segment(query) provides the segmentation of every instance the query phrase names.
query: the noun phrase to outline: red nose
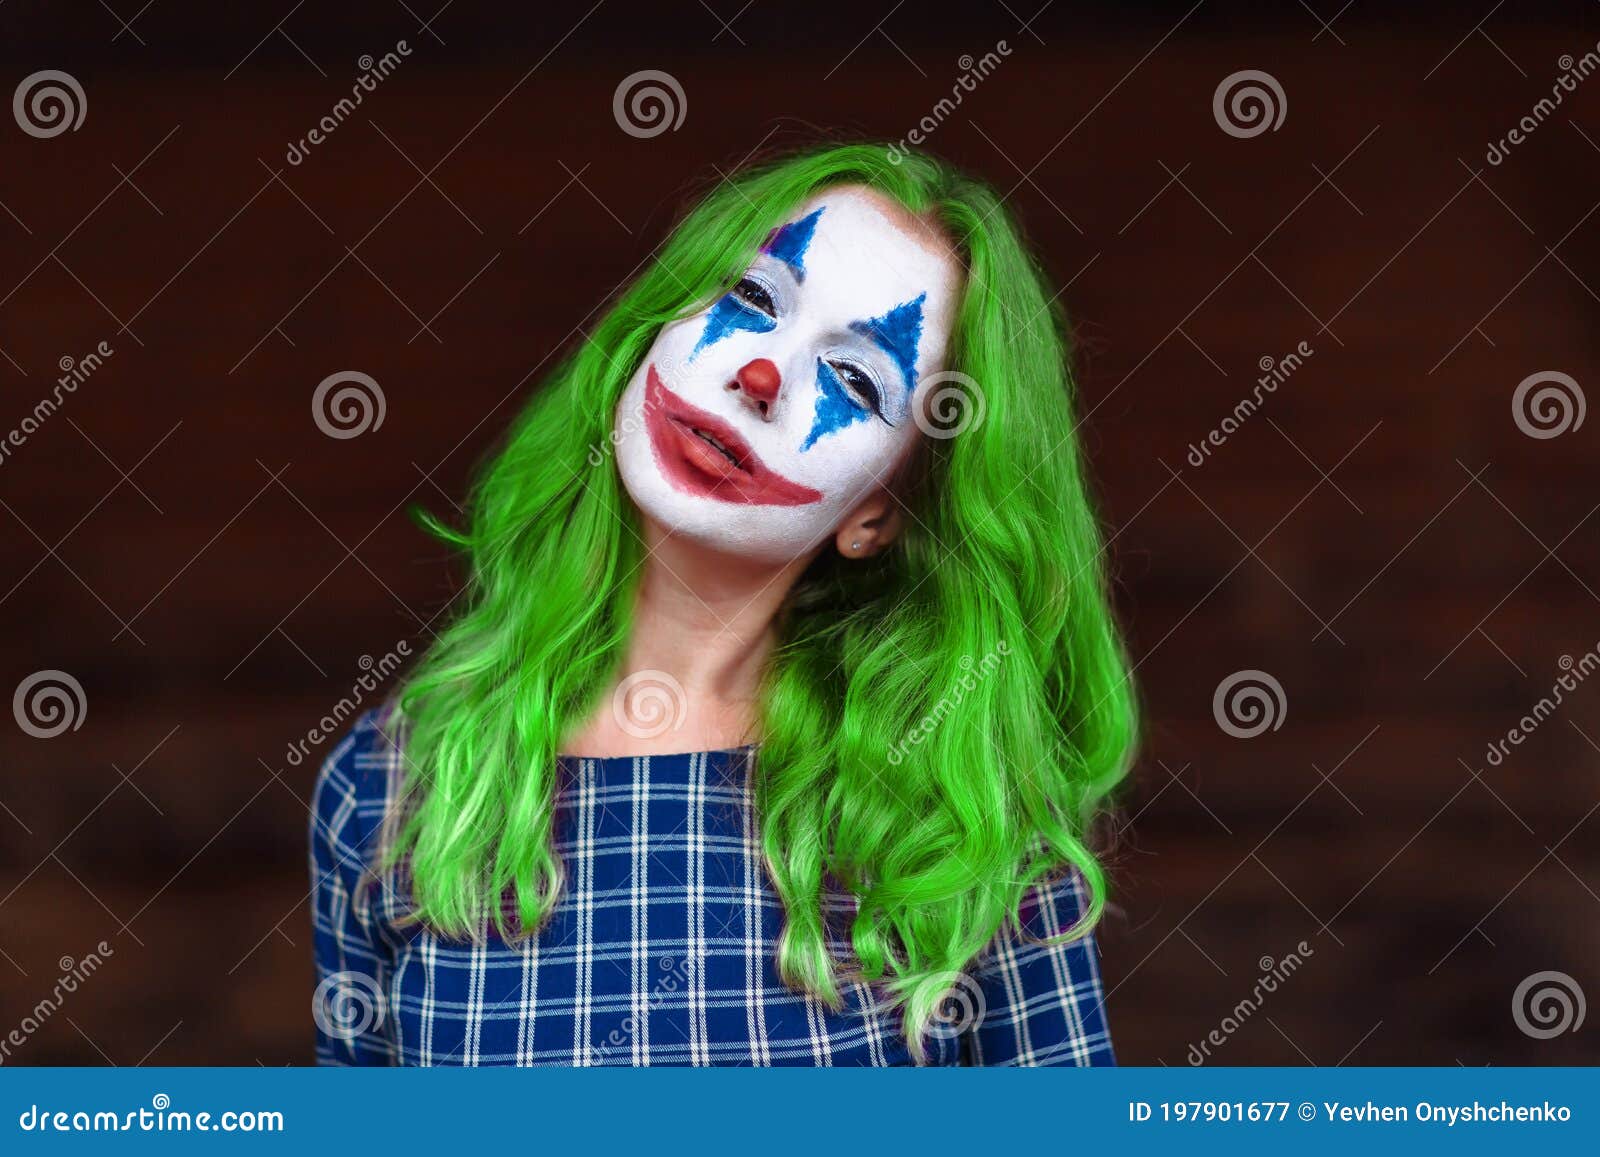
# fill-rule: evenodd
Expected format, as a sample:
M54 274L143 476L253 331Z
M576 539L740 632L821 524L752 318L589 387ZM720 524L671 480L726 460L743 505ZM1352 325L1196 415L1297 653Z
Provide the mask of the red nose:
M735 379L743 393L759 404L764 414L777 397L782 384L779 370L770 359L758 358L749 362L738 371Z

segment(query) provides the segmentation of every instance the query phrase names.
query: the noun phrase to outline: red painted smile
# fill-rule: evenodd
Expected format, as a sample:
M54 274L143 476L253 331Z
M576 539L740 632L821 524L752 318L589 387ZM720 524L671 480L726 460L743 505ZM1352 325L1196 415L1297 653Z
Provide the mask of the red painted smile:
M822 493L793 481L766 467L746 441L728 422L696 407L664 386L653 364L648 369L644 405L646 424L655 460L670 484L679 491L735 504L752 505L797 506L818 502Z

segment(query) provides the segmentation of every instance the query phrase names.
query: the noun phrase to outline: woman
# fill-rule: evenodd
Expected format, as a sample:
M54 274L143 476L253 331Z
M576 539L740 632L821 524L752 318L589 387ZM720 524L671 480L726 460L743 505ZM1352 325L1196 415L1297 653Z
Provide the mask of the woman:
M1136 735L1130 673L1109 611L1100 540L1079 463L1061 319L1007 212L991 190L925 157L850 144L745 170L708 193L582 345L534 396L477 484L464 529L432 528L467 552L472 578L455 615L388 710L365 717L322 768L312 824L320 1059L331 1064L1111 1064L1092 929L1104 906L1105 878L1086 840L1106 795L1126 771Z

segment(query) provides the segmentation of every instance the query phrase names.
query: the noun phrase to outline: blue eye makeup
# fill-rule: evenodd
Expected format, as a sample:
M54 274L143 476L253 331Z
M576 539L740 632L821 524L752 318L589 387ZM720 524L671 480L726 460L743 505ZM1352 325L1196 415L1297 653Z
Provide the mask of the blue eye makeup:
M805 217L786 224L772 231L762 246L762 251L774 257L789 267L797 281L804 281L805 275L804 259L813 237L817 223L823 212L821 207Z
M901 304L880 317L851 323L850 330L870 338L893 359L903 378L908 396L915 386L915 371L923 325L923 305L927 296L925 292L914 299Z
M812 447L819 439L870 417L878 410L876 405L870 407L854 400L835 366L828 360L819 358L817 365L819 390L812 427L800 448L802 452ZM872 389L873 398L878 399L875 384ZM851 366L858 374L863 372Z
M894 425L884 414L884 397L876 381L868 371L844 359L818 360L819 393L812 427L800 449L806 451L821 438L875 415L889 425ZM888 356L900 374L908 399L915 386L915 370L923 324L923 307L926 297L925 292L914 299L900 304L879 317L850 323L850 330L869 339Z
M758 280L747 275L736 284L731 291L716 302L708 313L704 330L690 354L691 360L704 348L734 333L743 331L759 333L771 332L776 326L776 304L773 291Z
M703 348L739 331L766 333L775 328L777 311L774 291L748 275L715 304L708 315L705 329L690 355L691 360ZM819 208L806 216L774 229L764 241L761 250L787 267L798 283L805 278L805 257L824 209Z

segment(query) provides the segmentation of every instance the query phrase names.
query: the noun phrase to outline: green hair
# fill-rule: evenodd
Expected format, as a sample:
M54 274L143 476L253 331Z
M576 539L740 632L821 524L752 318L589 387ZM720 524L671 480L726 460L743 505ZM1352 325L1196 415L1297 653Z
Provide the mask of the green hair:
M560 899L565 874L551 834L559 742L595 710L620 673L643 556L638 519L609 452L618 401L664 323L697 313L741 276L767 232L816 191L838 185L868 186L943 230L967 276L944 367L965 376L957 435L923 438L915 469L900 484L906 527L892 549L862 565L824 551L799 579L778 619L778 639L763 677L754 804L765 862L787 914L776 961L785 984L839 1008L844 980L872 982L898 1008L915 1055L956 977L1016 915L1026 889L1075 869L1085 878L1091 902L1064 940L1086 935L1103 913L1107 880L1089 841L1108 794L1127 771L1138 734L1130 668L1112 614L1101 538L1088 493L1074 421L1066 323L1000 198L988 187L924 155L850 143L816 149L744 169L706 193L674 230L653 260L530 400L474 487L463 530L428 525L467 554L471 572L463 603L399 693L397 720L405 728L406 806L393 827L386 862L407 861L415 918L443 935L481 940L490 923L509 940L538 929ZM831 953L820 899L832 881L858 897L847 960Z

